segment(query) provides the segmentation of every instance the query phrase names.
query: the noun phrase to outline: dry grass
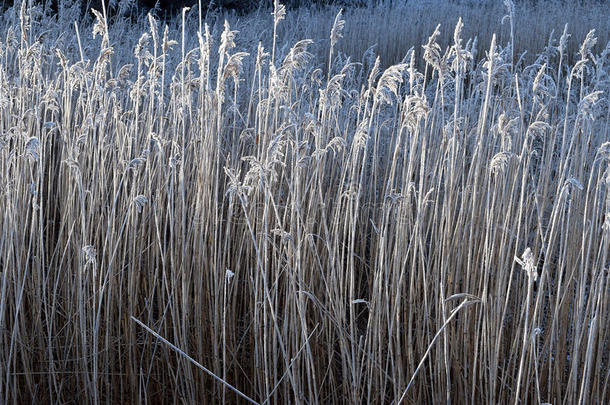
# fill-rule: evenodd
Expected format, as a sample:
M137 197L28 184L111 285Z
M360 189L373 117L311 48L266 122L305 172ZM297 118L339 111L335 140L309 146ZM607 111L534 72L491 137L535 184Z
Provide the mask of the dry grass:
M151 16L129 27L121 18L109 25L103 9L91 26L72 24L69 10L57 19L45 19L25 6L2 17L0 54L0 403L268 403L609 403L610 133L608 31L587 33L575 48L561 32L544 50L537 34L521 39L524 16L515 10L483 49L463 38L467 29L460 19L450 32L419 29L417 50L394 49L401 63L386 67L373 51L354 64L342 52L354 46L354 31L367 19L356 10L334 15L322 48L299 34L308 10L284 13L278 5L257 41L258 20L239 21L247 34L233 32L231 22L197 21L197 10L164 27ZM392 43L393 29L363 33ZM528 62L517 49L525 46L539 56ZM397 59L380 46L386 62ZM473 24L471 30L496 30Z

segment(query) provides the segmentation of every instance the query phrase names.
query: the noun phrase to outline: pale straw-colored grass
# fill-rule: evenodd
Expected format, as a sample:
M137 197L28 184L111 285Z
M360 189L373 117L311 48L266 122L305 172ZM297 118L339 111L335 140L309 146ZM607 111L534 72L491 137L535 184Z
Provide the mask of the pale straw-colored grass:
M506 2L504 26L499 19L478 24L455 13L429 25L418 4L409 6L423 25L409 28L395 23L410 10L389 5L339 12L337 8L286 10L264 11L264 19L218 15L199 21L196 7L165 26L151 15L130 25L120 16L109 22L105 10L76 23L70 13L52 19L25 5L0 17L0 109L0 403L269 403L609 403L610 134L608 31L589 31L596 26L567 26L552 9L544 16L559 28L547 47L551 25L538 24L528 37L525 5ZM479 44L467 38L480 31ZM365 52L374 40L381 46ZM520 57L522 48L534 57Z

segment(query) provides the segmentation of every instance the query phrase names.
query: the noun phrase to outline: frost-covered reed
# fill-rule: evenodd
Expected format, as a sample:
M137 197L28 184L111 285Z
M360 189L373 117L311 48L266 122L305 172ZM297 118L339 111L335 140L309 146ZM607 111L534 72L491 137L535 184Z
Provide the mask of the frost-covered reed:
M44 19L24 3L1 38L0 55L0 403L237 403L609 403L610 132L610 49L590 30L576 53L569 49L569 29L550 41L530 63L511 47L516 38L492 36L486 49L464 37L465 24L431 29L419 45L388 67L372 49L355 63L340 45L354 28L347 12L336 14L328 31L328 55L314 54L316 42L302 38L286 43L277 39L292 17L278 3L262 42L241 39L229 22L209 26L204 20L193 38L187 26L193 15L184 12L171 30L152 16L136 23L147 29L134 41L119 17L112 25L100 11L91 26ZM508 1L508 23L518 34L520 21ZM451 44L438 44L444 30L450 30Z

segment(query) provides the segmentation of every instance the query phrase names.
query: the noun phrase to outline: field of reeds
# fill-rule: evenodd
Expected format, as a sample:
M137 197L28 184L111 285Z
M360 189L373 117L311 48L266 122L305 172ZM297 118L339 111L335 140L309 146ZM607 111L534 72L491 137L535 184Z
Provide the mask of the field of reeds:
M598 3L580 3L581 13L562 13L568 6L516 5L506 0L497 20L476 4L425 3L385 4L341 11L335 7L287 10L280 3L249 16L202 13L195 7L166 22L152 16L107 15L106 8L80 20L66 2L55 16L25 1L0 16L0 403L105 404L173 403L348 404L599 404L610 403L610 47L608 9ZM408 30L398 22L401 15L421 21ZM445 25L427 25L436 18Z

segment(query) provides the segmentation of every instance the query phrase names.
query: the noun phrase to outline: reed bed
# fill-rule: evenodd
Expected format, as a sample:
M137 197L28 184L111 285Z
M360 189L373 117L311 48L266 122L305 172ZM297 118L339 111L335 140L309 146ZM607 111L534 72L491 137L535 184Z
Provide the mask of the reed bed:
M610 279L610 143L609 138L610 43L602 44L592 30L572 52L568 28L529 52L538 55L530 63L517 50L519 19L511 0L505 2L505 25L513 35L492 36L488 47L465 37L461 18L453 27L432 28L420 45L405 52L397 64L386 67L373 48L355 62L340 50L348 31L358 29L339 11L328 29L324 57L311 39L282 42L292 17L277 0L264 39L240 38L228 20L212 25L196 9L165 26L151 15L132 24L99 10L90 26L62 17L45 19L39 8L22 7L1 18L10 23L2 33L0 51L0 403L392 403L522 403L581 404L610 402ZM441 29L452 33L450 43L440 46Z

